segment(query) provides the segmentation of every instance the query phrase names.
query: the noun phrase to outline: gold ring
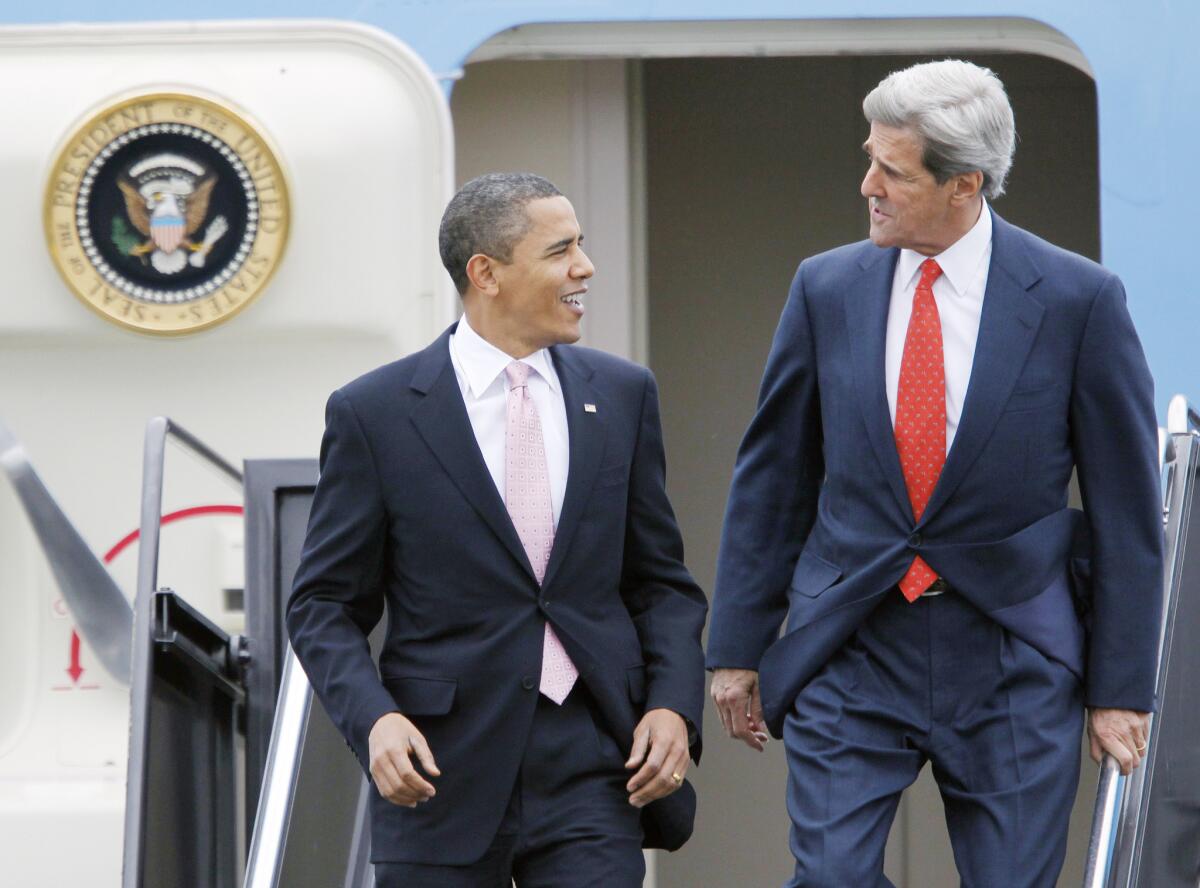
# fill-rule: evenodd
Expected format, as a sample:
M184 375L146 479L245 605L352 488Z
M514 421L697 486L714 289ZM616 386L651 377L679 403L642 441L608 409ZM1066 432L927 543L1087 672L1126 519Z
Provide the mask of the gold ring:
M1144 751L1147 747L1147 744L1143 744L1142 746L1136 747L1136 752L1140 753Z
M683 777L678 772L674 772L671 776L672 781L673 781L678 785L682 783Z

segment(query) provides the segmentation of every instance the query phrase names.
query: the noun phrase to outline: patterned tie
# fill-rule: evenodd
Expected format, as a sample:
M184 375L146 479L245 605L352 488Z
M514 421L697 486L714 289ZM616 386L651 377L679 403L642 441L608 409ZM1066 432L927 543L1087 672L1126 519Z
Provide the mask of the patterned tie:
M514 360L505 370L510 386L507 398L505 495L507 508L540 585L543 581L554 539L554 526L549 476L542 432L536 406L528 394L527 381L531 369L529 365ZM539 691L560 706L578 678L578 671L549 623L545 623L542 665Z
M915 520L920 520L944 465L946 453L945 371L940 320L931 285L942 272L935 260L927 259L920 265L921 275L917 285L903 352L899 379L894 434ZM936 580L937 574L917 555L899 585L908 602L914 601Z

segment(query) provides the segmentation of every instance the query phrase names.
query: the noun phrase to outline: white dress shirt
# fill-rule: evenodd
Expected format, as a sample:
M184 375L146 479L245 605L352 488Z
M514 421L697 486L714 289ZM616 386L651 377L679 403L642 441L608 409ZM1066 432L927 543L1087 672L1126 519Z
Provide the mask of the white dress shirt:
M508 380L505 370L514 359L488 342L472 329L464 314L449 341L450 356L474 434L488 470L503 501L505 497L506 436ZM560 382L548 350L542 349L520 360L533 369L527 380L528 392L536 407L541 425L548 467L554 522L556 528L561 512L569 466L568 426Z
M943 271L932 287L941 325L944 355L947 428L946 445L949 452L960 420L972 369L992 249L992 220L985 200L978 219L970 230L940 255L928 257L909 249L901 250L895 269L886 332L885 363L886 390L892 424L895 424L897 396L903 351L921 264L927 258L934 258Z

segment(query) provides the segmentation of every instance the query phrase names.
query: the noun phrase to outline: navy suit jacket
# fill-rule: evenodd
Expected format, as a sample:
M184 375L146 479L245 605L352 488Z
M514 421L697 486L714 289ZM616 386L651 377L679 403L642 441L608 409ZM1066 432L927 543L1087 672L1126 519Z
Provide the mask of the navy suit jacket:
M1117 277L1091 261L1051 245L993 215L993 247L975 355L960 424L939 480L920 521L914 519L896 448L885 390L885 331L897 251L859 242L810 258L797 271L766 365L757 411L739 450L723 531L707 666L758 669L767 726L777 736L797 694L886 594L892 594L916 553L972 603L1026 642L1081 677L1088 706L1152 709L1162 590L1162 528L1152 381ZM1072 469L1076 470L1087 516L1067 506Z
M412 809L389 803L372 790L373 860L462 865L480 858L494 837L513 788L536 705L545 621L552 623L614 737L629 751L635 725L646 710L663 706L701 726L704 677L700 639L707 601L683 565L682 540L665 492L665 470L656 388L649 370L591 349L558 346L550 349L562 387L569 429L569 475L552 553L540 588L473 434L447 347L451 328L425 350L367 374L334 393L328 403L319 482L286 620L293 645L321 701L365 769L368 765L368 733L380 715L401 711L424 733L441 771L435 798ZM676 848L689 836L694 815L695 792L688 785L643 810L647 846ZM377 671L366 638L387 603L388 625Z

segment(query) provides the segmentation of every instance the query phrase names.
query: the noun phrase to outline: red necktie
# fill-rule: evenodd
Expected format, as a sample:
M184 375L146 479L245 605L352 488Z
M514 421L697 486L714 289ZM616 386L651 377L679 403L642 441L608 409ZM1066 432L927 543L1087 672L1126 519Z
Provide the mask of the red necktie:
M935 260L927 259L922 263L903 351L898 387L894 433L900 461L915 519L920 520L945 462L946 437L945 375L941 324L932 289L933 282L942 272ZM911 602L925 592L938 575L917 555L899 585L906 599Z

